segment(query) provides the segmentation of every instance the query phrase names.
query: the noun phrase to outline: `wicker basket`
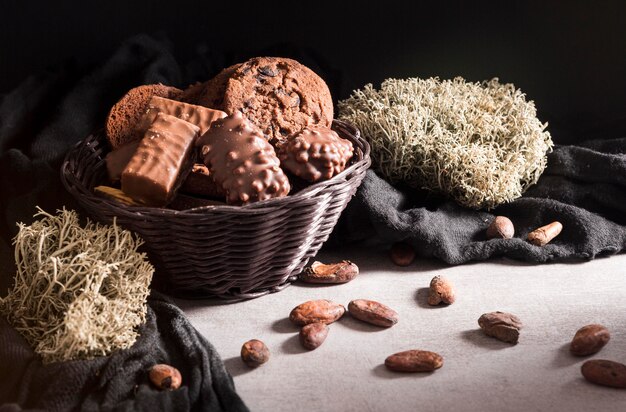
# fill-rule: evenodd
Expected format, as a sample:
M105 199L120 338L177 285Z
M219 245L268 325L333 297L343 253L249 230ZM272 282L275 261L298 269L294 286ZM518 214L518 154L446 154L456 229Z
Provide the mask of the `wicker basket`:
M156 269L153 286L172 295L190 298L216 297L231 300L250 299L281 290L290 284L327 239L342 212L360 184L370 163L369 146L354 126L335 120L332 127L341 137L351 140L355 149L355 154L346 170L329 180L312 185L288 197L263 201L244 206L208 206L182 211L149 207L131 207L94 195L92 189L106 180L106 169L103 158L108 146L102 132L92 135L77 144L67 155L61 169L61 178L65 186L93 219L110 224L116 216L118 224L139 234L145 240L145 249Z

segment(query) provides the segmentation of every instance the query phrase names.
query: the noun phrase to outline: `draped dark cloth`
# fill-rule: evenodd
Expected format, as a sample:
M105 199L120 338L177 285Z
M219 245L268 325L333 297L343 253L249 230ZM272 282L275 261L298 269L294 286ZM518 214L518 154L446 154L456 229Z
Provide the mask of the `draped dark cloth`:
M38 410L55 411L83 410L148 411L248 411L235 391L233 382L214 347L192 326L179 307L154 291L148 302L147 322L138 330L140 335L134 346L94 360L66 362L44 365L21 336L0 315L0 411ZM32 223L36 204L50 212L60 207L77 208L76 204L60 184L59 168L65 154L74 144L101 126L108 110L128 89L141 84L161 83L182 86L183 71L172 56L168 43L146 36L139 36L129 40L97 68L87 68L72 64L30 77L0 100L0 296L4 296L14 274L10 239L17 233L16 222ZM183 377L183 387L174 391L158 391L148 383L148 370L154 363L166 363L178 367Z

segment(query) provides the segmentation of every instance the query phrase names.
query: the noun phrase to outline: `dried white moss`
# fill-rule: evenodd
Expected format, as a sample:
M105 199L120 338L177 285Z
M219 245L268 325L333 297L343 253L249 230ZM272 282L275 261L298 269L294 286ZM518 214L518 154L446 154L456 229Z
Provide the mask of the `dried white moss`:
M14 240L17 269L14 286L6 298L0 300L0 312L6 316L10 324L23 335L36 352L42 356L44 363L89 358L107 355L117 349L128 348L134 344L138 335L136 328L144 322L147 310L146 301L154 269L144 254L136 252L142 241L128 231L120 229L115 223L111 226L96 224L88 221L86 227L81 227L76 212L63 210L54 216L39 209L37 216L43 217L29 226L19 224L19 232Z
M356 125L371 144L373 165L383 177L393 183L402 182L414 187L421 187L448 195L462 205L474 208L491 208L519 197L528 187L537 182L546 165L546 155L553 145L549 132L537 118L534 103L525 99L525 95L511 84L500 84L497 79L481 83L470 83L459 77L451 80L409 78L384 80L379 91L369 84L361 90L357 90L347 99L339 102L339 117Z

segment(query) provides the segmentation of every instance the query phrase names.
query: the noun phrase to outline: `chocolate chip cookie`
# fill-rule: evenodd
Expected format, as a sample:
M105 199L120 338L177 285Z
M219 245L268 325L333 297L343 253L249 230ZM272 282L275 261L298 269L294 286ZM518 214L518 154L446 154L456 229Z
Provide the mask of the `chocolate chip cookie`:
M306 127L315 126L329 127L333 118L333 107L331 95L327 85L320 77L307 67L292 59L269 57L259 57L248 60L235 69L226 84L222 109L229 114L240 112L261 129L265 137L274 144L279 144L285 141L288 136L301 130Z
M184 90L180 99L181 101L206 107L218 110L223 110L223 103L227 82L241 64L240 62L223 70L218 74L207 82L194 84Z

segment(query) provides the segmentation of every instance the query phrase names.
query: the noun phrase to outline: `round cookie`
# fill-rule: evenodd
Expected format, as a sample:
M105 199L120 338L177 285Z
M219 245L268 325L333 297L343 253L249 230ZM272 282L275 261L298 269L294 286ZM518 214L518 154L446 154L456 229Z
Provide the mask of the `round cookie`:
M231 76L227 83L224 95L223 110L229 114L240 112L262 130L266 138L276 145L284 141L288 136L301 130L306 127L315 126L329 127L333 118L333 106L331 94L325 82L309 68L292 59L269 57L258 57L249 60L238 67Z
M165 98L177 100L183 91L174 87L168 86L162 84L141 85L128 91L111 109L107 118L105 128L107 137L113 149L115 149L127 143L141 139L142 136L137 133L136 126L146 110L149 102L152 96L157 96Z
M241 63L230 66L205 83L197 83L188 87L188 88L183 91L180 101L203 106L213 109L222 110L225 90L228 81L235 71L241 64Z

